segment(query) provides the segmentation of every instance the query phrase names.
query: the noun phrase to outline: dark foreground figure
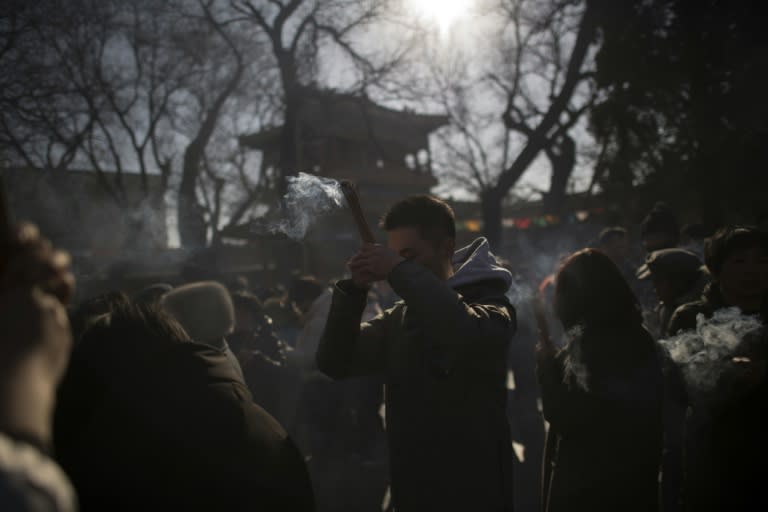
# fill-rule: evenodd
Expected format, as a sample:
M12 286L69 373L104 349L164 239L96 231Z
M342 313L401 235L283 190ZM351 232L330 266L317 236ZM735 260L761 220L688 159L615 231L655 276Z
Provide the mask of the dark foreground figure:
M497 265L484 238L454 254L455 231L453 213L447 205L431 197L419 196L395 204L383 220L383 227L388 233L388 247L367 244L349 263L353 279L337 282L330 314L317 354L318 369L336 379L375 374L386 376L386 420L390 454L392 495L395 507L399 512L424 511L497 511L512 510L512 451L506 416L506 350L515 326L515 311L504 296L512 280L509 272ZM361 325L368 284L386 279L403 300L375 319Z
M685 427L686 436L684 497L687 511L746 510L768 510L768 486L765 479L768 474L768 380L766 370L768 359L768 335L764 326L763 332L741 338L730 361L709 363L723 365L724 369L711 393L701 396L693 390L689 398L689 412ZM698 320L711 318L719 309L736 307L745 315L760 315L764 325L768 316L768 234L751 227L728 227L720 230L705 243L705 261L713 279L699 300L680 307L673 316L670 330L674 333L696 329Z
M61 388L55 423L55 437L58 459L74 483L83 510L223 510L313 511L311 486L302 457L278 422L252 401L250 392L224 352L192 341L176 321L158 309L134 304L126 298L114 301L107 314L95 319L75 348L67 374Z
M600 252L588 249L574 254L566 261L558 274L555 295L555 310L568 334L568 343L560 352L544 335L538 361L538 371L545 419L550 423L544 466L544 508L545 512L582 511L653 511L659 509L659 470L662 459L663 424L662 420L663 388L662 358L650 334L645 330L637 301L619 270L609 258Z
M69 269L69 258L63 253L54 250L33 225L23 225L9 233L2 233L0 247L0 510L12 512L73 512L77 509L75 493L67 477L51 458L51 424L56 388L67 366L72 339L65 308L74 291L74 278ZM0 232L5 227L0 219Z

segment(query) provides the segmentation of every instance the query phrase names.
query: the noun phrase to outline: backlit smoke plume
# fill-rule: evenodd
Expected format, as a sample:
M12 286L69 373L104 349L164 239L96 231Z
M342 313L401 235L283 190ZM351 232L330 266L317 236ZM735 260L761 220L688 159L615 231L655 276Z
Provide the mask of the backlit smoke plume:
M532 300L535 296L534 288L526 284L519 279L515 279L510 286L506 294L506 296L510 302L517 307Z
M703 315L697 316L697 328L660 342L668 351L672 359L681 369L689 390L698 393L706 393L714 390L721 375L731 364L731 359L740 353L742 348L746 348L750 341L761 335L763 326L758 316L750 315L742 315L738 308L727 308L716 311L711 319L705 319Z
M576 385L585 391L589 391L589 372L584 357L583 349L584 329L583 325L576 325L566 331L565 337L569 345L569 353L565 365L565 379L573 378Z
M311 225L323 215L345 205L344 198L339 183L335 180L299 172L298 176L288 177L288 183L287 192L284 198L284 209L281 220L270 226L270 231L283 233L295 240L303 239Z

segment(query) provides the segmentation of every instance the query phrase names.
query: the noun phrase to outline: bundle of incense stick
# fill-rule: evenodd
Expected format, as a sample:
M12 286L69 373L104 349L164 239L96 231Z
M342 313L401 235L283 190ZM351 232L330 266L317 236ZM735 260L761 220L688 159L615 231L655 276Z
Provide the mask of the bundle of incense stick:
M361 238L364 243L375 243L375 238L371 229L363 213L360 203L358 195L353 184L349 181L343 179L340 184L341 189L346 199L358 229Z

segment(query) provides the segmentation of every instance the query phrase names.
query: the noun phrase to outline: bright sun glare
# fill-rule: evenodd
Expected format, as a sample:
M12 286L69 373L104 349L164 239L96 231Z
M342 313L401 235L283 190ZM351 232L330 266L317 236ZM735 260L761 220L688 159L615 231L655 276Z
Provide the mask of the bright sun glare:
M437 24L441 33L446 34L460 18L468 14L473 0L410 0L417 13L424 18Z

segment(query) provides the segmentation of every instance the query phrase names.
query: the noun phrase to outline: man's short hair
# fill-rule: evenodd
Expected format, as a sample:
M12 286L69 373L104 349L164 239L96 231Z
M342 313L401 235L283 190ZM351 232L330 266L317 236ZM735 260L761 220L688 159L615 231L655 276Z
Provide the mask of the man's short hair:
M615 241L615 240L627 238L628 234L627 229L620 227L609 227L604 229L600 232L598 240L601 247L603 247Z
M714 235L705 241L705 262L707 267L714 276L720 273L725 262L734 251L748 249L759 249L768 254L768 233L753 227L732 226L719 229Z
M422 238L434 243L438 243L445 239L456 239L455 216L451 207L443 201L435 197L427 195L420 195L406 198L392 205L380 222L380 227L386 231L390 231L399 228L410 227L417 228Z

